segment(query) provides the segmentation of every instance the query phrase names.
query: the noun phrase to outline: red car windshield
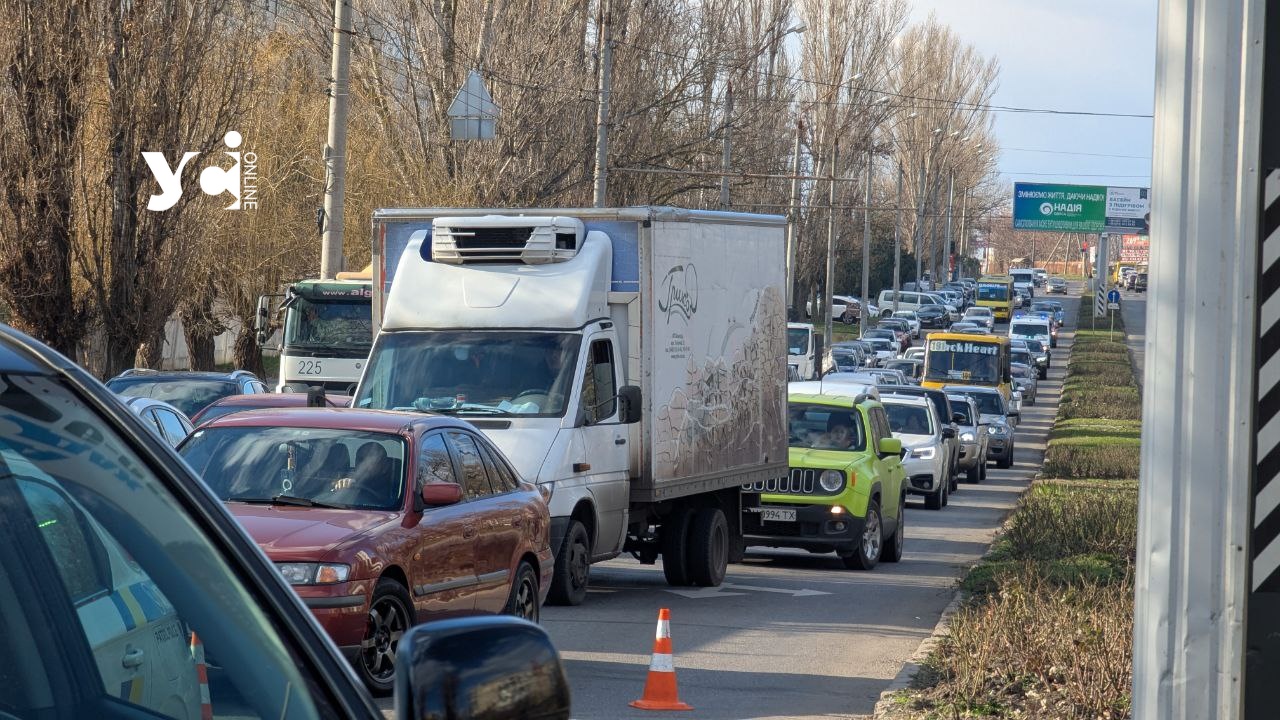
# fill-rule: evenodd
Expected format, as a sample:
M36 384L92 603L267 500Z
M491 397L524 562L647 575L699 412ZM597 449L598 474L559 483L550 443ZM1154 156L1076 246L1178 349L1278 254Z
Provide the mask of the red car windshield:
M196 430L179 451L221 500L235 502L387 510L401 509L405 487L405 442L399 435L358 431L287 427L215 427Z

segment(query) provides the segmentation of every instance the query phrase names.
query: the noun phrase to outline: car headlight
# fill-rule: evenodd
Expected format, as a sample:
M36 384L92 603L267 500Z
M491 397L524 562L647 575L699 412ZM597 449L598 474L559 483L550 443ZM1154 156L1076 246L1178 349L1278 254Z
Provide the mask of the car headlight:
M921 448L917 448L912 451L911 456L912 458L930 460L935 456L935 448L931 447L925 447Z
M306 563L277 563L276 567L290 585L319 585L346 582L348 578L350 567L342 564Z
M1000 424L998 425L990 425L988 429L989 433L993 435L1007 435L1009 430L1007 425Z
M831 492L835 492L839 490L843 487L845 480L844 474L835 470L824 470L819 477L819 484L824 491Z
M960 440L964 442L972 442L976 440L976 436L974 432L967 431L960 433Z

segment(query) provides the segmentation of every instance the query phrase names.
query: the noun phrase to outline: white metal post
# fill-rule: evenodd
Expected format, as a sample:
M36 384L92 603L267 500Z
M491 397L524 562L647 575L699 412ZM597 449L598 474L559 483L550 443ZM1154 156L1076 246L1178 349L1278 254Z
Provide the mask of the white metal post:
M1255 267L1259 186L1258 157L1264 0L1159 0L1152 194L1152 236L1147 305L1135 614L1132 708L1134 720L1239 720L1242 715L1249 536L1255 317ZM1259 711L1258 717L1274 717L1275 704Z

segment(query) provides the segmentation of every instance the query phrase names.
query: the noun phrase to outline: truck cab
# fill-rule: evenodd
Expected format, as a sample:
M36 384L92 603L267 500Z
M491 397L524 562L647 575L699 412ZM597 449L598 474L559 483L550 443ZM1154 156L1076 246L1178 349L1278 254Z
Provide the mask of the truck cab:
M282 296L260 296L256 321L259 343L265 346L273 329L281 329L279 377L276 392L306 392L310 387L319 386L330 392L350 395L363 370L373 341L372 296L371 284L367 273L340 273L339 278L331 281L307 280L289 285ZM282 299L276 314L283 313L283 321L278 327L272 327L270 306L275 298Z
M821 375L835 370L835 362L829 346L823 348L821 334L817 333L813 325L805 323L793 323L787 323L787 360L789 368L793 368L800 380L817 380ZM821 373L819 371L819 363L817 359L820 352L822 356Z

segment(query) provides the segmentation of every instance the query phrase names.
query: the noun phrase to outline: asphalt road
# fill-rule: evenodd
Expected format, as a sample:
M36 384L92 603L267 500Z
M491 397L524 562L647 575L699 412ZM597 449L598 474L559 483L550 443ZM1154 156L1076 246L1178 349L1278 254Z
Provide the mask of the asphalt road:
M1145 344L1145 325L1147 305L1147 292L1137 293L1127 291L1122 292L1121 311L1124 324L1128 334L1127 344L1130 348L1137 371L1136 376L1140 386L1143 382L1143 376Z
M695 707L685 718L847 718L870 714L879 695L934 626L954 595L957 580L985 553L997 529L1041 465L1046 436L1055 414L1071 335L1066 328L1055 351L1048 381L1042 381L1036 406L1026 407L1016 437L1015 467L1007 471L989 467L988 480L980 485L962 484L946 509L929 512L914 495L907 512L907 552L901 564L882 564L869 573L846 570L834 555L814 555L799 551L752 548L744 563L731 565L724 587L713 589L668 588L659 566L643 566L627 557L592 567L592 589L582 607L545 607L542 622L561 653L573 690L574 717L584 719L648 718L650 714L628 707L643 691L659 608L670 608L674 654L681 699ZM1075 319L1078 286L1065 299L1067 321Z

